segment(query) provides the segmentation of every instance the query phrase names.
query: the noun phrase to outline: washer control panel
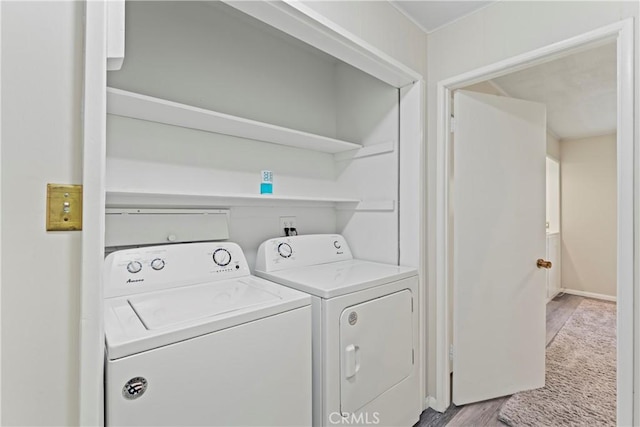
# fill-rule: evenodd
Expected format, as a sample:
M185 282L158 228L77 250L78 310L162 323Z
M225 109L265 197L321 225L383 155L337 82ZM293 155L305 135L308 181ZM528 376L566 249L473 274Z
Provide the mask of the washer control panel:
M256 270L268 272L298 267L314 265L353 259L349 246L343 236L327 234L328 235L305 235L276 238L265 241L259 246L256 262Z
M231 263L232 257L228 249L224 248L217 248L213 253L213 260L217 265L221 267L225 267Z
M123 250L110 253L105 260L104 280L105 288L105 298L114 297L196 284L247 276L250 272L244 255L241 249L237 244L228 242L206 242L155 246Z
M290 244L285 242L281 243L279 243L277 249L279 255L283 258L289 258L293 255L293 250Z
M156 258L152 260L150 264L151 268L157 271L157 270L161 270L163 269L165 265L165 261L163 259L159 258Z
M130 261L127 265L127 271L130 273L135 274L141 271L142 269L142 264L138 261Z

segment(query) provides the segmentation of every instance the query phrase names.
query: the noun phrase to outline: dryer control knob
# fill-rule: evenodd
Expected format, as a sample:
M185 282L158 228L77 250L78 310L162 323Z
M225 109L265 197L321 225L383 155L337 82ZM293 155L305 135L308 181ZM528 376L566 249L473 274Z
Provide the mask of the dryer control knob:
M227 250L223 248L219 248L214 251L213 255L213 259L215 263L219 266L223 267L228 265L231 261L231 255L228 250Z
M127 271L130 273L134 274L140 272L142 268L142 264L140 262L136 261L132 261L128 263L127 267Z
M288 258L291 257L293 251L290 245L286 243L280 243L278 246L278 252L280 256L284 258Z
M150 264L153 269L157 271L160 270L161 270L164 268L165 264L164 260L160 259L161 258L157 258L153 260L152 260Z

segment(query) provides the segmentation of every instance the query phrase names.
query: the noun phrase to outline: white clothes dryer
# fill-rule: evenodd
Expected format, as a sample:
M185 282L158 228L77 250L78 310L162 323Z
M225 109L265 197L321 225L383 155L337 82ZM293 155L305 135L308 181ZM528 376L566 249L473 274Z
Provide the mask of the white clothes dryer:
M317 426L342 425L365 425L412 426L418 421L422 408L420 400L418 357L419 346L417 297L418 293L418 272L413 268L354 259L345 239L339 235L305 235L270 239L259 245L255 274L312 295L313 337L313 424Z
M105 418L107 426L176 425L238 426L259 425L311 425L311 318L310 297L303 293L250 275L244 254L238 245L231 243L191 243L130 249L114 252L106 258L104 275L105 297L104 309L106 344L105 371Z

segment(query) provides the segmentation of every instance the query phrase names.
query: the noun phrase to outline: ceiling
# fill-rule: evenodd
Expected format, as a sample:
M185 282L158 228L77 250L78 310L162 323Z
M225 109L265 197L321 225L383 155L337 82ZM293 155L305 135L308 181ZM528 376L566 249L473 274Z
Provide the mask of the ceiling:
M508 96L540 102L547 105L548 129L560 139L574 139L616 132L616 46L614 42L590 49L498 78L490 81ZM420 0L406 1L390 0L391 4L428 33L436 30L460 18L470 14L494 2L494 1Z
M420 0L406 1L390 0L390 3L398 9L426 32L428 33L471 13L495 1L482 1L478 0L474 1L466 1L450 0L446 1L428 0Z
M605 45L577 53L492 80L507 96L539 102L546 104L548 128L560 139L575 139L611 133L615 132L617 127L616 62L616 44L612 42Z

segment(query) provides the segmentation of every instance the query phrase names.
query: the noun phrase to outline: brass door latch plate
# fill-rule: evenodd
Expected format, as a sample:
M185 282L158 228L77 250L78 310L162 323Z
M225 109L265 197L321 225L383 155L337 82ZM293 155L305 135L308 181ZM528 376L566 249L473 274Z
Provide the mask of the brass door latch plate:
M82 185L73 185L47 184L47 203L46 226L47 231L65 231L82 230L82 212L83 206L82 189Z
M552 268L552 262L544 260L545 259L538 259L536 263L537 267L539 268L543 268L548 269Z

